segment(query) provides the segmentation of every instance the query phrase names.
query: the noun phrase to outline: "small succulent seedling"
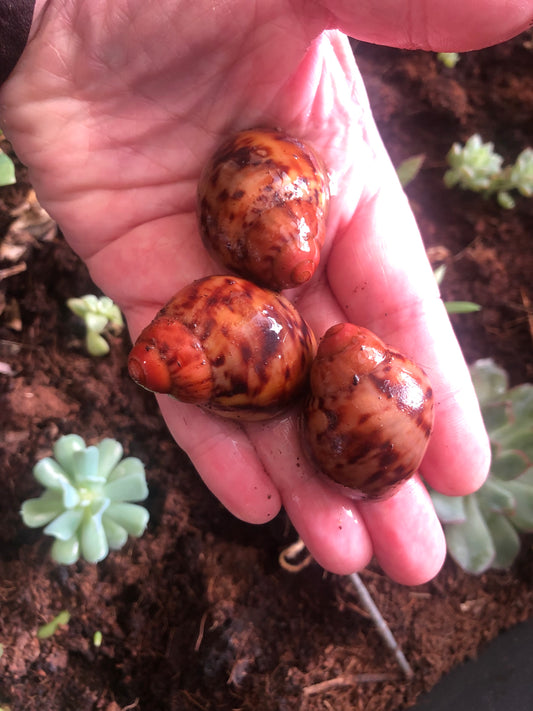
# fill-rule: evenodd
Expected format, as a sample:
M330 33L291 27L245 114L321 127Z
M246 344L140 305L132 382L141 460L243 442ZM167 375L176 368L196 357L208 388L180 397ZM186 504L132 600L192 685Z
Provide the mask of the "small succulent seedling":
M91 294L76 298L67 299L67 305L72 312L84 320L86 328L86 347L89 353L94 356L103 356L109 352L109 344L101 334L107 330L120 332L124 325L123 319L119 309L110 298L105 296L100 297Z
M145 499L148 494L144 466L138 458L132 457L122 459L123 449L120 443L107 437L94 446L87 446L80 436L72 434L61 437L55 444L53 450L54 458L47 457L39 461L33 469L34 476L45 488L45 492L38 498L28 500L23 503L21 513L24 523L33 528L45 526L44 533L52 536L56 539L51 548L51 557L60 564L73 564L81 556L90 563L96 563L106 557L110 549L119 550L126 542L128 535L139 537L145 530L149 516L145 508L134 503Z
M418 154L410 157L401 162L396 169L399 181L402 187L405 188L416 178L420 171L425 160L425 154Z
M464 146L459 143L454 143L447 156L447 160L450 167L444 175L444 183L449 188L456 186L477 192L489 197L495 194L501 207L508 209L515 207L515 201L510 192L514 189L527 198L533 196L533 149L529 147L523 150L512 165L503 166L503 157L494 151L494 144L490 142L483 143L480 134L475 134L466 141Z
M10 157L6 154L0 149L0 187L11 185L16 182L15 167L13 162Z
M490 473L486 482L476 493L463 497L449 497L434 491L430 492L438 516L443 524L449 553L462 568L477 575L490 568L505 569L511 565L520 549L519 533L533 531L533 385L528 383L508 389L508 375L490 359L482 359L473 364L471 372L492 447L492 461Z
M50 621L39 628L37 634L38 639L46 639L54 635L58 628L61 626L67 625L70 620L70 614L67 610L63 610L55 617Z
M442 64L448 68L454 68L460 59L460 55L455 52L441 52L437 54L437 58Z

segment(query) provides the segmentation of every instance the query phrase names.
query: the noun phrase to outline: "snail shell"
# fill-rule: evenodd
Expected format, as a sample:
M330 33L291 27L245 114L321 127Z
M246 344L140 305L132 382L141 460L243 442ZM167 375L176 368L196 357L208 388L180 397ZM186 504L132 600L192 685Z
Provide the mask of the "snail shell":
M293 305L281 295L261 288L241 278L225 276L211 276L194 282L176 294L141 333L130 353L128 363L129 375L140 385L151 391L169 394L184 402L195 403L232 419L266 419L277 414L301 395L307 383L310 366L316 351L316 341L313 333Z
M321 470L335 481L354 490L359 498L383 498L392 494L399 484L414 474L422 460L433 425L433 398L431 386L424 371L408 358L386 346L378 337L366 329L346 323L335 325L328 330L319 344L317 355L311 369L310 381L311 393L304 412L304 432L311 454Z
M321 160L308 145L279 131L268 129L252 129L238 133L218 149L203 171L198 188L198 213L200 229L204 243L215 259L230 270L261 285L274 289L290 288L303 284L312 277L320 259L320 251L324 243L327 211L329 199L329 182L327 172Z

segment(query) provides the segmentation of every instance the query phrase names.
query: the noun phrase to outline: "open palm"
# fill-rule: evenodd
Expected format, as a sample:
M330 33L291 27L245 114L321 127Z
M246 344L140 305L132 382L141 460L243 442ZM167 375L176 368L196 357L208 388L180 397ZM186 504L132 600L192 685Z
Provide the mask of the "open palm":
M412 216L377 133L347 39L333 25L366 39L402 44L430 43L429 24L417 29L427 39L419 40L399 21L374 16L364 3L330 2L328 10L319 4L279 0L261 3L238 0L222 3L161 1L155 4L122 0L67 1L39 2L30 42L0 96L4 126L22 160L29 166L32 182L42 202L62 228L71 245L88 264L94 281L124 310L133 338L177 290L194 279L219 271L203 248L195 221L195 190L201 168L214 148L233 131L253 126L276 126L309 142L321 153L331 173L334 191L322 264L310 285L288 293L319 336L333 323L347 319L374 330L385 340L414 358L428 371L436 394L436 425L421 471L431 484L445 493L465 494L479 486L487 472L489 449L469 376L446 316ZM426 491L417 477L386 502L360 504L340 494L315 473L300 449L296 417L288 416L263 424L240 426L162 396L158 401L172 434L187 453L210 489L237 516L256 524L271 519L282 503L315 559L332 572L345 573L364 567L375 553L385 571L398 581L413 584L434 576L444 557L444 540ZM436 3L443 45L457 37L456 49L496 41L519 31L527 22L527 8L506 9L506 23L497 16L496 3L477 3L491 8L493 22L478 28L478 34L465 36L464 23L441 27L446 3ZM463 14L475 2L458 3ZM411 3L390 2L399 11Z

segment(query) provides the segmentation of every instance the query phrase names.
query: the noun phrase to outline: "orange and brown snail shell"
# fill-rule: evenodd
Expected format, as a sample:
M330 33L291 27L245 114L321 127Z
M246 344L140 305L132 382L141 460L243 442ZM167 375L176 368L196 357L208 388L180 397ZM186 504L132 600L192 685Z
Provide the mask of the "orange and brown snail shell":
M205 167L198 186L198 215L201 235L209 251L226 268L263 286L277 290L301 285L312 277L319 262L321 249L324 243L329 196L329 181L327 172L321 160L310 146L279 131L268 129L250 129L237 134L219 148Z
M366 329L346 323L335 325L328 330L319 344L317 355L311 369L310 381L311 393L304 412L304 431L307 445L318 467L333 480L354 490L359 498L381 498L392 494L398 485L414 474L424 455L433 424L433 396L429 381L423 370L412 361L384 344L378 337Z
M314 334L292 304L281 295L261 288L244 279L227 276L211 276L194 282L176 294L141 333L129 355L128 367L131 378L150 391L169 394L184 402L195 403L226 417L237 419L265 419L276 415L300 396L307 385L309 369L316 351Z

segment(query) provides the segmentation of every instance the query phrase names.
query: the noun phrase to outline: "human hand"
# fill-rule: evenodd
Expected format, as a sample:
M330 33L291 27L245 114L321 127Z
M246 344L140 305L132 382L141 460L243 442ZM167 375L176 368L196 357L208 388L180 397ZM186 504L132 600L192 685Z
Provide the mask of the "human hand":
M205 251L197 232L194 194L202 165L221 140L237 129L261 125L277 126L311 143L324 158L335 184L321 266L310 284L288 293L319 336L333 323L347 319L374 330L384 340L419 362L430 375L436 399L436 426L420 471L430 484L444 493L463 495L479 487L488 471L489 447L465 363L450 326L410 210L376 130L348 42L335 26L359 38L399 45L458 51L498 41L524 29L533 12L521 3L502 9L496 0L433 3L418 24L411 2L391 0L378 16L374 3L330 2L319 3L269 2L183 3L161 0L156 5L122 0L39 1L28 47L0 94L4 129L25 164L42 203L58 222L71 245L86 262L96 283L123 309L133 338L173 293L192 280L219 271ZM261 424L240 425L214 417L197 408L161 396L159 404L173 436L190 457L209 488L238 517L257 524L272 519L282 503L311 553L326 569L343 574L365 567L374 553L389 576L407 585L422 582L437 573L446 551L443 535L424 486L416 476L386 502L358 503L342 495L317 476L301 451L295 418L289 416Z

